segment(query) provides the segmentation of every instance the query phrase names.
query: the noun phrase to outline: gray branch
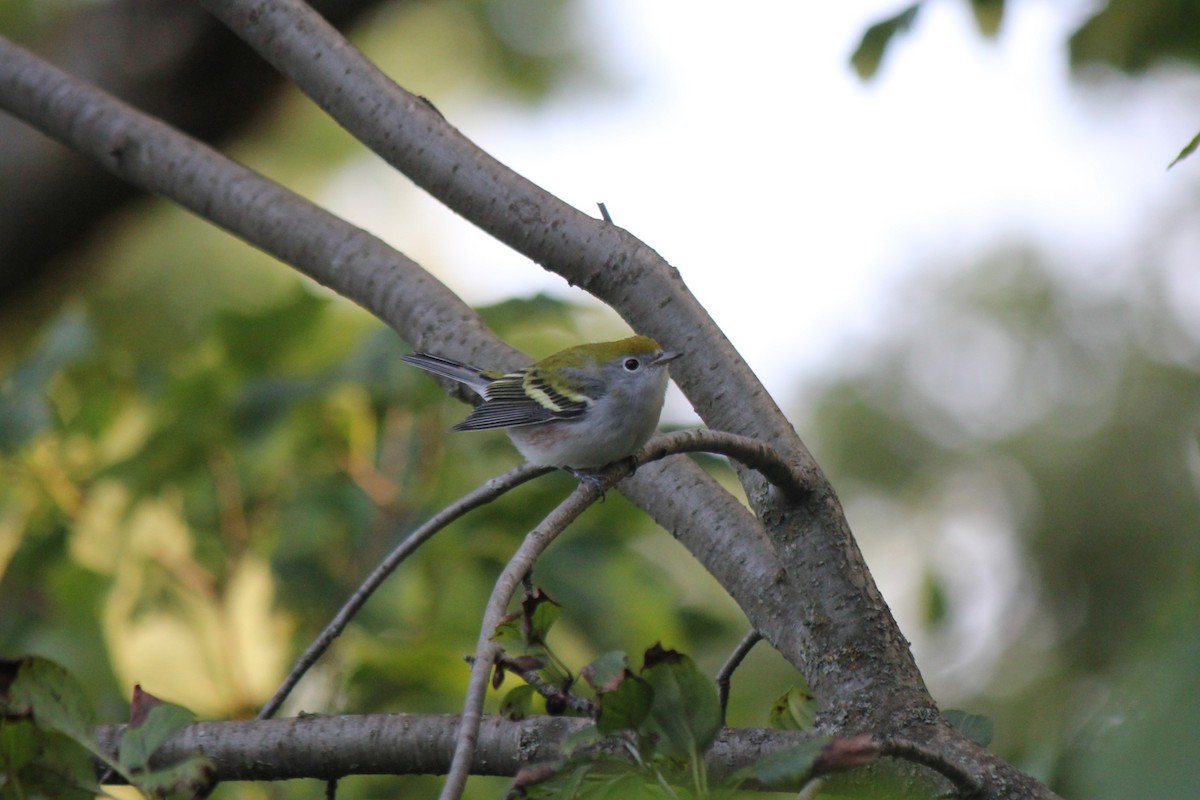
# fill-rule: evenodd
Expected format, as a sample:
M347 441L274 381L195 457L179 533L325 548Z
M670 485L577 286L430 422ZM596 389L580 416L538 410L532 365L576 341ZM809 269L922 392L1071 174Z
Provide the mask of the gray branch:
M152 767L172 764L199 752L215 761L217 781L263 781L307 778L327 780L362 774L445 774L450 764L460 718L452 715L414 714L316 715L268 720L204 722L192 724L156 752ZM474 775L510 776L532 763L552 760L561 755L560 746L567 736L591 724L587 719L537 716L516 722L488 714L482 718L479 742L470 767ZM723 729L705 757L711 774L719 780L771 753L809 740L817 734L759 729ZM103 749L115 753L125 725L103 725L95 731Z
M621 485L621 490L682 541L739 602L754 626L805 674L823 712L822 725L845 735L866 730L942 747L994 797L1050 797L1048 790L1002 761L966 742L941 721L903 638L863 562L832 487L767 392L684 285L677 271L631 234L572 209L479 150L428 104L392 83L317 15L296 0L205 0L205 4L349 130L448 206L497 238L612 305L634 328L688 354L672 366L675 378L710 427L751 437L773 448L807 491L801 496L771 490L766 480L748 470L740 473L759 525L738 502L682 456L649 466ZM417 265L378 240L243 167L0 39L0 106L135 184L171 198L361 304L420 347L498 367L514 366L521 358L487 332L473 312Z

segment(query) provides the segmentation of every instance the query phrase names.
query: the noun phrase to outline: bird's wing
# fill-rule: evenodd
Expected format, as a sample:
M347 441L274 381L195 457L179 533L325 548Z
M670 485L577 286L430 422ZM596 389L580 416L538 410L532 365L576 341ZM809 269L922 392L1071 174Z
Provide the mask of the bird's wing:
M463 421L454 426L453 430L477 430L530 425L557 420L569 420L581 416L587 408L589 398L569 395L551 388L536 372L522 370L504 375L488 384L483 393L485 402L476 407Z
M546 410L552 418L569 419L582 415L591 400L585 395L572 393L551 387L535 369L530 368L506 374L490 383L483 393L486 401L491 402L532 403Z

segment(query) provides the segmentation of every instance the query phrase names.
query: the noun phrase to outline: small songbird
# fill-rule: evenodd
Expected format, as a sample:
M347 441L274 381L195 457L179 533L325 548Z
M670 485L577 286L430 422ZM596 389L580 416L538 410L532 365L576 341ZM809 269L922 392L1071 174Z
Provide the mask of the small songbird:
M568 348L522 369L508 373L491 372L439 356L421 353L403 356L403 360L434 374L465 384L484 399L453 431L505 428L514 445L528 461L536 465L564 468L576 474L590 472L632 454L648 441L658 425L668 379L667 363L683 354L664 350L656 341L643 335L612 342L587 344Z

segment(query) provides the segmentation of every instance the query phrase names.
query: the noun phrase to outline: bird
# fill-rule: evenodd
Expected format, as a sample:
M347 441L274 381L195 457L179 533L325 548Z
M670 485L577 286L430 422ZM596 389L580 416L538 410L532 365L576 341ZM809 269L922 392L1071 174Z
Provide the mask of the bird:
M421 352L402 356L402 360L435 375L464 384L483 399L466 418L451 428L456 431L505 429L517 450L533 465L560 468L581 477L635 453L650 439L658 425L668 380L668 364L684 353L665 350L653 338L638 335L616 341L585 344L567 348L521 369L510 372L489 371L442 356Z

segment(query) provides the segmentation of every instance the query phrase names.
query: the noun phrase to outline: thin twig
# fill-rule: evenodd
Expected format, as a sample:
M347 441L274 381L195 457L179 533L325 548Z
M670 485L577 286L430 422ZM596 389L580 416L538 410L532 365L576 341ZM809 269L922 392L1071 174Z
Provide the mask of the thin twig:
M500 664L507 671L519 677L545 699L561 703L562 707L591 717L595 717L597 709L596 703L553 684L546 682L536 670L524 669L515 659L501 659ZM557 715L551 712L552 716Z
M963 766L948 759L945 753L932 747L906 739L890 737L881 737L875 739L880 755L889 756L923 765L939 773L953 784L960 797L967 798L979 795L983 790L983 785L978 777Z
M729 698L731 680L733 673L741 664L750 651L764 636L756 629L751 629L741 640L732 652L717 674L716 681L718 687L722 726L726 725L726 714Z
M485 610L476 649L452 762L440 795L441 800L457 800L461 796L471 769L489 676L501 648L492 639L493 632L500 623L522 577L530 572L537 558L563 530L615 483L633 472L632 462L625 460L609 467L601 473L598 481L584 481L528 534L497 580Z
M289 674L274 695L257 714L257 719L267 719L273 716L302 677L323 654L373 593L412 552L439 531L468 512L487 503L519 485L548 472L548 468L524 464L489 480L439 512L405 538L369 575L297 661Z
M727 456L757 471L773 485L790 497L796 498L808 493L812 481L795 466L785 461L773 447L749 437L705 428L697 428L657 435L634 458L637 467L673 454L687 452L705 452Z

